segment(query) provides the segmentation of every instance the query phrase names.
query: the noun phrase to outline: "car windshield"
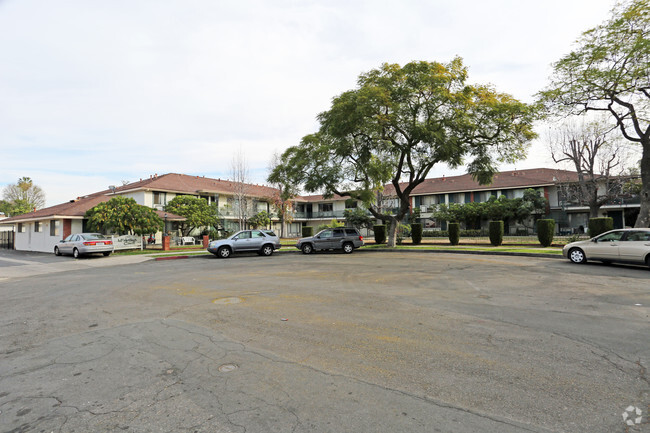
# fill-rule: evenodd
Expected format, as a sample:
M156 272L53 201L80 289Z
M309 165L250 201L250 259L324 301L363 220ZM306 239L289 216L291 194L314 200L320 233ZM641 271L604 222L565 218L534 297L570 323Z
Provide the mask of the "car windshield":
M82 237L86 240L106 239L107 238L103 235L98 233L91 233L89 234L82 234L81 237Z

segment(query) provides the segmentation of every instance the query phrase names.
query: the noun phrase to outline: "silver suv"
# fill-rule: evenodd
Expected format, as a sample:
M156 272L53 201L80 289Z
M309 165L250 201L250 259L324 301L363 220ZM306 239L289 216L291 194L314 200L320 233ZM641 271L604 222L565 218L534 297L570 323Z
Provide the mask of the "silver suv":
M299 239L295 247L299 249L305 254L309 254L316 250L329 250L342 249L345 254L353 253L354 249L364 246L363 238L355 228L330 228L321 231L312 237L304 238Z
M236 252L241 252L252 251L265 256L271 256L274 251L281 248L280 241L276 234L269 230L244 230L238 232L227 238L210 242L207 250L218 257L223 258L227 258Z

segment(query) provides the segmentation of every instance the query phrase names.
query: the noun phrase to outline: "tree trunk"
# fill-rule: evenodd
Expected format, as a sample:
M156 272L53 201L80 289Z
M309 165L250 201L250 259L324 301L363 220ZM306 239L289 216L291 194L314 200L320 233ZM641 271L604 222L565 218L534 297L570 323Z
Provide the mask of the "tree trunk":
M640 206L640 211L635 224L635 228L645 228L650 227L650 137L647 137L641 141L643 150L641 162L641 172L642 188L640 194L641 205Z
M590 218L597 218L599 213L600 205L596 205L590 204Z
M391 248L396 246L396 242L398 225L396 218L392 217L391 218L388 233L387 243L387 247L391 247Z

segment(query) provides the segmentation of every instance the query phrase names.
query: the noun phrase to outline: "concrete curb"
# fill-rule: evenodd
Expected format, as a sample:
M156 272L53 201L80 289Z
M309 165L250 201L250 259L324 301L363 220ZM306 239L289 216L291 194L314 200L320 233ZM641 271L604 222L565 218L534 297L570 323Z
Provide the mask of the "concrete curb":
M169 260L186 259L187 259L191 256L185 255L181 255L179 256L168 256L158 257L154 257L152 258L156 261ZM202 255L198 255L196 256L200 256Z
M457 250L438 249L434 250L423 249L421 250L413 249L367 249L363 252L395 252L418 253L435 253L458 254L490 255L511 256L533 257L542 258L565 259L562 255L535 253L512 252L488 251Z
M457 250L439 249L434 250L428 249L364 249L362 248L355 251L357 253L384 253L388 252L409 253L433 253L456 254L490 255L505 256L533 257L538 258L565 259L562 255L558 255L539 253L529 253L490 251ZM181 255L176 256L152 257L155 261L163 260L186 259L204 257L210 254L205 254ZM299 250L281 249L275 253L286 254L297 254L302 252Z

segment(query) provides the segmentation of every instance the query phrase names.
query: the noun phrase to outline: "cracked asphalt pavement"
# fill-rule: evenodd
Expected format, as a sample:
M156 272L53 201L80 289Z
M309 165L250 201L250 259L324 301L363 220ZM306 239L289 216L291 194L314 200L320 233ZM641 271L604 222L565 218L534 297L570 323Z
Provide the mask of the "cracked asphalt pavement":
M0 432L559 432L649 432L650 384L647 372L650 350L650 272L642 268L590 264L580 267L558 259L407 253L365 253L361 250L351 254L239 256L227 260L205 257L174 261L130 263L112 258L55 258L66 271L51 273L40 263L31 277L16 272L32 258L17 255L0 286ZM629 426L621 416L629 405L642 409L642 422ZM47 256L47 266L57 265Z

